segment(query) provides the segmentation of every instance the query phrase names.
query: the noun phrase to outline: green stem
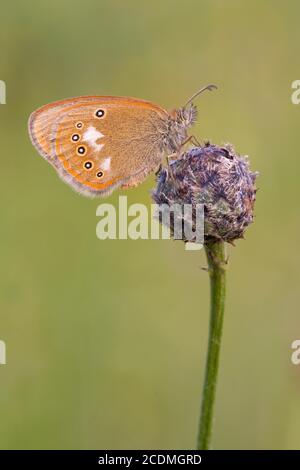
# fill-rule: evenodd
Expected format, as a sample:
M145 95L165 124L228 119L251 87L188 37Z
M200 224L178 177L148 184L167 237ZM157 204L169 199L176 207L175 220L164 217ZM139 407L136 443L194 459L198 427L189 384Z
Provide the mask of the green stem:
M226 263L224 242L221 241L207 244L205 248L207 257L210 279L210 322L206 369L204 382L198 440L197 445L197 450L206 450L211 448L212 431L214 412L214 407L216 391L219 360L225 302L225 286L226 274L225 267Z

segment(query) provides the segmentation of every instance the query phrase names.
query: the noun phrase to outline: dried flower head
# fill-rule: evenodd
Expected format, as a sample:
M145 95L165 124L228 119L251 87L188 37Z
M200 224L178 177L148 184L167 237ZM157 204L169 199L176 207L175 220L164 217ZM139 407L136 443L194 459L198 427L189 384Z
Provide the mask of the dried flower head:
M153 199L159 206L165 204L171 205L176 204L192 204L193 208L197 204L204 204L204 241L223 240L229 242L242 237L246 228L253 220L253 210L256 192L255 183L257 174L250 171L247 159L237 154L232 146L228 144L222 147L208 143L204 146L192 148L170 164L170 168L161 169L157 177L157 185L152 194ZM170 219L170 228L172 233L174 220ZM193 239L189 240L183 240L193 242Z

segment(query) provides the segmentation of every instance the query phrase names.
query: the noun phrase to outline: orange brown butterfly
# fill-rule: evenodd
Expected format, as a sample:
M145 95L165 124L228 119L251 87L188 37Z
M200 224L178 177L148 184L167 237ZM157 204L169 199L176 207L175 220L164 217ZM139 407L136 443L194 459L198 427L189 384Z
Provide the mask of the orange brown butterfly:
M105 96L86 96L62 100L43 106L32 113L29 119L29 132L32 143L40 154L54 167L61 178L81 194L92 197L108 195L117 187L126 188L135 186L143 182L149 173L158 169L162 162L164 155L171 156L178 155L183 146L193 137L188 137L187 129L195 123L197 116L197 109L192 100L205 90L211 90L218 87L209 84L193 95L184 106L169 112L159 106L148 101L127 97Z

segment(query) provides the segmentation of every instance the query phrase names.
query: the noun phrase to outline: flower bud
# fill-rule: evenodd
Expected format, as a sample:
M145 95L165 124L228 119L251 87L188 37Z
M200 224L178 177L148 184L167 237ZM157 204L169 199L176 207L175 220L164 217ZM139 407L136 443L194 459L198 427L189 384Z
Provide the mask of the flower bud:
M231 242L242 237L246 228L253 220L253 211L256 192L255 181L258 174L250 171L247 159L237 154L232 146L228 144L222 147L208 143L204 146L191 148L178 159L171 162L168 168L161 169L157 176L157 185L152 194L153 200L160 206L165 203L170 206L174 204L190 204L194 207L198 204L204 204L204 238L205 242L221 240ZM172 234L175 228L171 226L175 219L170 219L170 228ZM184 238L184 241L192 242L196 240Z

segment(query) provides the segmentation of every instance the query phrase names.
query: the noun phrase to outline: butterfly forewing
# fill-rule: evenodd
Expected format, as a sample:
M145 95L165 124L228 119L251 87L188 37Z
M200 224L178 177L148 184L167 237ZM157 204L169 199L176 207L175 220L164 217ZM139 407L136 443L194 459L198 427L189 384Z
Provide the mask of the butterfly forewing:
M129 98L111 97L84 97L61 101L47 105L33 113L29 122L30 135L33 143L41 155L53 165L64 180L78 191L88 195L107 194L117 187L122 185L127 187L135 185L141 181L160 164L162 156L162 136L169 114L163 109L149 102Z

